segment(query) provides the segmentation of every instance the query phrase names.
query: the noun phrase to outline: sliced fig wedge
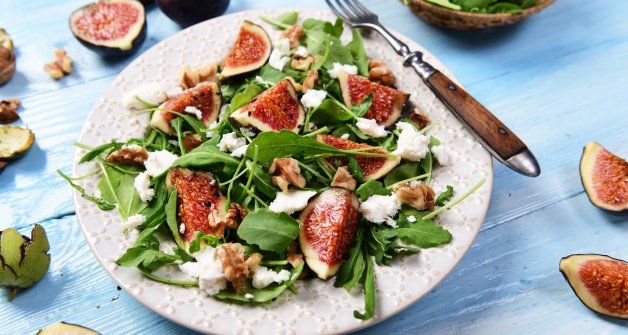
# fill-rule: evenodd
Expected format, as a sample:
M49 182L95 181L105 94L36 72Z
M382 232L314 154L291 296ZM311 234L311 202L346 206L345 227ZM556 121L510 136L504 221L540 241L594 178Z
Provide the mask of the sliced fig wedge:
M563 275L577 296L583 304L593 311L607 316L628 319L628 263L624 261L604 255L592 254L577 254L562 258L560 262L560 270Z
M79 42L91 50L105 56L118 56L130 54L137 50L145 40L147 27L144 7L139 1L127 0L101 0L98 2L89 4L73 12L70 17L69 23L72 32Z
M580 164L580 173L583 185L590 200L595 206L612 213L625 215L628 214L628 162L604 149L599 143L593 141L585 145Z
M343 188L333 187L324 191L310 201L308 205L302 212L299 218L300 224L299 243L307 264L311 270L315 272L319 278L326 279L336 274L349 248L357 230L359 215L359 200L353 192Z
M393 158L377 157L354 156L363 172L365 180L373 179L374 180L381 178L387 174L399 164L401 159L398 157ZM368 148L372 146L367 144L359 143L346 139L338 138L331 135L319 135L315 138L320 142L331 145L339 149L348 150ZM347 159L329 158L328 161L338 167L347 165ZM383 149L377 148L372 149L365 152L388 154L389 152ZM337 162L340 164L335 164Z
M350 108L353 105L360 105L369 94L373 94L373 100L371 106L364 117L370 119L374 119L381 126L387 127L391 126L398 120L405 105L410 95L396 89L369 81L369 79L358 75L351 75L345 72L339 72L338 78L345 105Z
M269 57L271 52L272 46L270 38L264 28L249 21L244 21L241 26L239 33L232 48L226 57L222 62L222 70L220 74L220 80L224 80L236 76L254 71L260 68L265 64Z
M250 102L235 111L229 117L242 126L247 127L251 126L261 131L278 131L282 129L286 129L298 133L304 122L305 118L305 111L299 100L295 89L290 80L286 79L279 82L274 86L260 94Z
M185 229L181 237L187 245L195 238L195 232L198 231L220 237L223 235L225 227L224 219L226 212L225 210L226 198L222 196L218 184L211 174L177 167L169 171L166 177L166 183L168 187L173 186L177 191L177 211L178 223L183 225Z
M216 121L219 115L222 102L222 98L219 86L214 82L203 82L192 88L188 89L177 95L172 97L158 107L162 109L193 115L185 110L188 107L193 107L201 111L202 116L201 120L208 128L212 122ZM158 110L154 112L150 123L152 127L171 135L175 135L175 130L171 127L170 122L178 115L162 110Z

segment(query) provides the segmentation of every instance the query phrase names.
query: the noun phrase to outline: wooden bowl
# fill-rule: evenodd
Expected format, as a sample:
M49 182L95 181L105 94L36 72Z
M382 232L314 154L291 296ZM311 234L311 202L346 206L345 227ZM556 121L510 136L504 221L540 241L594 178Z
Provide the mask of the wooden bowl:
M540 0L538 4L523 11L517 14L508 13L500 14L490 14L472 13L448 9L422 0L412 0L408 5L411 10L418 16L425 21L431 24L443 27L460 30L473 30L499 26L511 24L519 21L544 9L556 1L554 0Z

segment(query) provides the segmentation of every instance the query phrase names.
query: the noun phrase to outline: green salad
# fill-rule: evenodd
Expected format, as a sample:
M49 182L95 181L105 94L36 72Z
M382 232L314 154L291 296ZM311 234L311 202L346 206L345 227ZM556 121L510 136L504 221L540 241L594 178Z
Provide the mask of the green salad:
M539 0L422 0L449 9L474 13L491 14L510 13L515 14L520 13L524 10L534 6L538 4ZM410 4L412 0L404 0L404 4Z
M298 13L290 12L275 18L261 18L282 34L273 42L262 26L244 20L230 51L219 64L205 64L198 68L185 67L181 72L180 86L168 88L159 83L146 83L127 93L122 102L132 118L147 115L151 122L145 137L121 141L115 139L97 147L75 144L86 151L79 164L92 163L97 168L85 176L70 177L58 171L82 196L105 211L117 210L124 223L123 234L138 230L134 244L116 261L119 266L135 267L151 280L173 285L197 286L216 299L245 304L265 304L284 294L297 294L296 280L329 280L336 287L362 291L365 299L364 310L354 312L354 317L365 320L374 317L376 300L375 266L390 266L394 259L449 243L453 236L434 219L473 193L484 181L459 195L451 185L437 193L431 188L433 171L450 162L445 145L428 133L439 124L408 104L409 95L395 88L395 77L382 61L368 58L360 31L352 30L350 43L342 43L343 22L308 19L299 23ZM87 194L78 180L97 175L99 194ZM178 269L180 276L164 275L159 269L166 266Z

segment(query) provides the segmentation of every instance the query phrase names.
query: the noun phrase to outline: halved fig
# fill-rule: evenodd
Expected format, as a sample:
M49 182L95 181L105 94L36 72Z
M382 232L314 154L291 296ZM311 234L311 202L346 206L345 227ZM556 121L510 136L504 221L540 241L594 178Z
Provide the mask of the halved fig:
M369 94L373 94L373 100L371 106L364 117L370 119L374 119L381 126L387 127L391 126L398 120L405 105L410 95L396 89L369 81L369 79L358 75L351 75L345 72L339 72L338 78L345 105L350 108L353 105L360 105Z
M69 20L71 31L81 44L93 51L105 56L117 56L130 54L136 51L145 40L147 27L144 7L139 1L127 0L101 0L96 3L92 3L80 8L72 13Z
M625 215L628 214L628 162L604 149L599 143L593 141L585 145L580 164L580 174L584 188L591 202L596 206L612 213Z
M583 304L595 312L608 316L620 318L624 319L628 319L628 263L624 261L604 255L592 254L577 254L562 258L560 262L560 270L563 275L577 296Z
M193 107L201 111L202 116L201 120L205 125L209 127L211 123L217 120L219 115L222 102L222 98L219 86L214 82L202 82L196 86L186 90L179 94L172 97L158 107L165 110L158 110L154 112L150 123L152 127L171 135L175 135L175 130L171 127L170 122L178 116L167 111L171 111L193 115L185 110L188 107Z
M100 335L100 333L88 328L79 325L63 322L58 322L47 326L39 330L35 335Z
M26 128L15 126L0 126L0 160L9 160L19 156L31 148L34 142L35 137L32 131Z
M225 227L224 219L226 212L225 210L226 198L222 196L218 183L210 173L175 167L169 171L166 177L166 186L173 187L177 190L177 213L178 223L183 225L185 229L181 237L187 245L195 239L195 232L198 231L208 234L220 237L223 235Z
M319 278L326 279L336 274L349 248L357 230L359 215L359 200L353 192L343 188L333 187L324 191L310 201L308 205L302 212L299 218L300 224L299 243L307 264L311 270L315 272Z
M220 76L220 80L224 80L236 76L254 71L262 67L266 62L270 55L272 46L270 38L264 28L249 21L244 21L241 26L239 33L233 46L229 53L221 63L222 69Z
M400 157L391 158L379 157L354 156L363 172L365 180L376 180L386 175L400 163ZM339 149L347 150L362 149L371 147L370 145L351 141L351 140L339 138L331 135L319 135L315 138L320 142L333 146ZM337 158L328 158L328 161L338 167L347 165L347 160L343 158ZM375 153L388 154L389 152L380 148L374 148L371 150L366 150L366 152L371 152Z
M230 117L239 124L246 127L251 126L261 131L278 131L282 129L286 129L298 133L304 122L305 118L305 111L299 100L295 89L290 80L286 79L279 82L273 87L260 94L252 100L232 113Z

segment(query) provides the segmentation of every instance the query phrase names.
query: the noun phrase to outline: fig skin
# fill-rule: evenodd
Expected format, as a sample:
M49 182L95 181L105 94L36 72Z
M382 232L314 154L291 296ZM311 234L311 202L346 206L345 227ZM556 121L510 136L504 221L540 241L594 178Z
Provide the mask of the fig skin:
M581 181L588 197L592 204L610 214L615 215L628 216L628 162L611 153L594 140L586 144L584 148L580 163L580 171ZM612 195L617 202L625 201L622 203L611 203L599 197L598 193L601 189L601 186L606 187L607 191L614 192ZM606 166L597 166L601 162L610 164ZM606 177L606 180L595 180L597 177ZM607 176L599 176L599 173L607 173Z
M239 30L238 35L231 49L227 55L221 62L222 70L220 74L220 80L223 81L234 78L238 78L242 75L255 71L262 67L268 60L270 56L272 45L269 35L263 27L245 20L242 24ZM253 57L257 58L251 59Z
M594 254L574 254L562 258L559 265L560 271L576 295L585 306L591 310L602 315L612 317L623 319L628 319L628 263L624 261L606 255ZM580 274L584 267L591 266L597 261L601 265L606 265L605 270L611 271L603 276L596 275L602 270L599 266L593 269L588 269L596 273L591 275L599 279L595 288L596 292L592 292L583 281ZM609 294L615 297L617 292L620 294L619 299L624 299L617 302L613 302L603 301L599 294ZM614 312L603 306L611 303L622 304L623 311ZM618 284L622 287L612 287L611 284ZM607 292L614 289L616 292ZM611 282L613 278L616 282ZM600 288L600 284L605 286Z
M222 15L226 10L230 2L229 0L156 0L157 4L164 14L183 27L198 23L202 21Z

